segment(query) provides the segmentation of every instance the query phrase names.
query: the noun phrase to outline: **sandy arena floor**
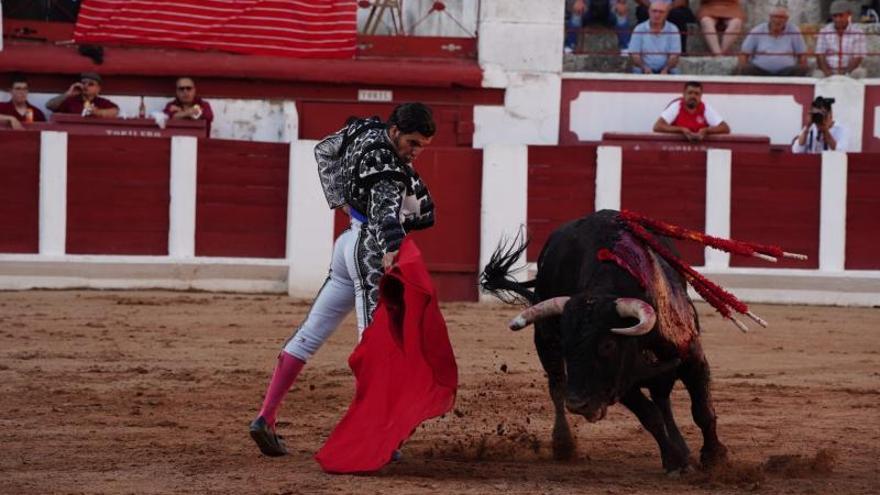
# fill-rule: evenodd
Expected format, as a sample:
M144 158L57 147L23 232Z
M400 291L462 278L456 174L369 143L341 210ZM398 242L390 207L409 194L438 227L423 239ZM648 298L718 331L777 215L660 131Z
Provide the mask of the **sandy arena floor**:
M217 493L486 494L588 493L607 494L668 493L877 494L880 487L880 309L755 306L756 312L770 321L772 327L744 335L700 304L705 346L712 366L720 435L731 451L732 464L711 474L698 471L673 480L662 472L657 446L628 411L616 405L598 425L573 417L580 458L570 463L553 462L549 449L551 408L543 375L532 346L531 329L515 335L504 328L512 309L497 305L449 304L443 306L460 368L460 387L455 413L425 423L404 447L405 459L372 476L333 476L322 473L312 457L347 406L354 386L346 361L356 339L351 317L306 369L281 411L281 428L294 454L280 460L261 457L247 435L247 424L257 410L279 348L309 306L285 297L202 293L33 291L0 293L0 493L13 495L61 493L142 494ZM688 395L679 387L675 393L677 419L694 453L701 447L698 432L690 417Z

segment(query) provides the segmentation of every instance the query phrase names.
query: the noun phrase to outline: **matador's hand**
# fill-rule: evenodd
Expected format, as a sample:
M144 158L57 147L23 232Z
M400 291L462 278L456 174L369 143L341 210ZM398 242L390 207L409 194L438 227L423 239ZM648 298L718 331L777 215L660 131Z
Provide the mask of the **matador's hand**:
M394 265L395 259L399 251L392 251L387 253L383 256L382 263L384 269L387 270Z

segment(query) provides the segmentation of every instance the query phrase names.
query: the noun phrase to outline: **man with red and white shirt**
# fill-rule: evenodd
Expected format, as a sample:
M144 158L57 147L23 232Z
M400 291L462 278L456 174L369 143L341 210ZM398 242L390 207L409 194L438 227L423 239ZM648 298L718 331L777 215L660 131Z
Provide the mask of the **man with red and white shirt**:
M653 132L681 134L690 141L702 141L707 135L716 134L730 134L730 128L717 111L702 101L703 88L700 82L690 81L685 84L683 96L670 102L653 126Z
M849 3L841 0L836 0L830 7L833 22L822 28L817 38L816 51L818 70L814 73L814 77L826 77L834 75L849 75L856 78L864 78L868 72L860 65L867 52L865 32L851 21L851 8Z

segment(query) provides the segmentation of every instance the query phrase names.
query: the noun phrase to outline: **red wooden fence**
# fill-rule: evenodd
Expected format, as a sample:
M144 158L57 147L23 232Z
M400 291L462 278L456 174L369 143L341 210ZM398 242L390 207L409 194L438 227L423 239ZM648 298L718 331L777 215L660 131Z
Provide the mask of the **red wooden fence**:
M385 121L397 103L388 103L314 102L306 101L298 104L299 119L301 124L299 129L301 138L319 140L341 128L346 120L352 116L363 117L378 116ZM472 105L431 104L437 129L432 142L432 147L452 147L461 146L470 147L474 130Z
M195 255L200 256L275 258L284 258L286 254L287 206L289 165L289 145L285 144L206 139L200 139L198 143L196 228Z
M821 155L794 155L786 153L733 153L732 162L731 221L731 236L735 239L779 245L787 251L809 255L809 261L781 260L777 263L766 262L755 258L731 257L731 267L818 268L820 202L821 184Z
M103 137L68 135L67 229L66 253L78 254L167 255L169 221L170 139L144 139L133 137Z
M0 132L0 253L37 253L39 249L39 181L40 159L40 134L36 132Z
M528 261L536 261L540 252L550 233L562 224L595 211L596 146L531 146L528 150L528 231L530 239L527 255Z
M865 269L876 270L880 269L880 154L849 154L848 159L848 183L846 228L847 226L845 269Z
M653 218L699 231L705 231L706 177L706 154L702 152L636 151L624 150L621 206ZM704 265L704 247L695 243L679 241L676 244L683 258L694 266Z

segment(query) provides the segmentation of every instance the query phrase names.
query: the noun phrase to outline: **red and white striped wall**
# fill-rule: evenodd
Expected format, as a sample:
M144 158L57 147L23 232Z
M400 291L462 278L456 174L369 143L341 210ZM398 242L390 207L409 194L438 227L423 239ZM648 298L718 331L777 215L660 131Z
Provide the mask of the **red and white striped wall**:
M426 150L415 165L432 189L438 208L436 227L415 235L443 300L477 300L477 274L503 236L515 235L525 224L532 239L526 261L533 262L548 234L560 224L601 208L625 208L715 235L778 245L810 256L808 262L782 261L778 265L735 257L693 245L680 245L683 257L749 301L880 305L880 208L878 155L864 153L807 155L781 153L636 151L604 146L537 146L490 144L481 150L461 147L437 147ZM345 227L345 219L326 209L312 152L315 141L300 140L288 145L175 137L171 139L79 136L48 132L0 132L0 258L0 288L152 288L279 292L310 298L325 279L334 237Z
M319 183L313 153L314 141L300 140L292 144L231 141L185 137L162 139L69 135L63 132L0 132L0 217L0 288L152 288L287 292L310 298L326 277L334 237L344 225L327 207ZM424 254L442 298L449 300L476 300L476 280L479 264L482 151L469 148L437 147L424 152L418 164L441 208L435 228L414 234Z

